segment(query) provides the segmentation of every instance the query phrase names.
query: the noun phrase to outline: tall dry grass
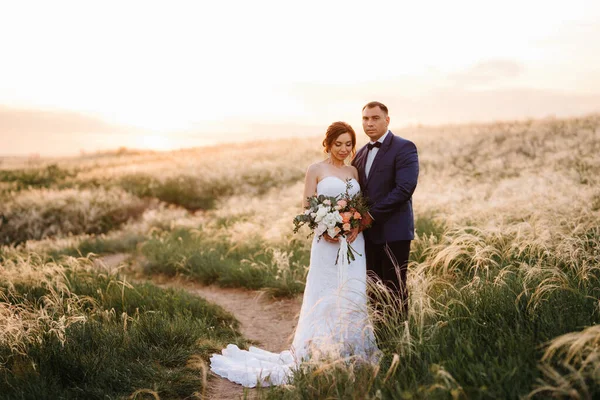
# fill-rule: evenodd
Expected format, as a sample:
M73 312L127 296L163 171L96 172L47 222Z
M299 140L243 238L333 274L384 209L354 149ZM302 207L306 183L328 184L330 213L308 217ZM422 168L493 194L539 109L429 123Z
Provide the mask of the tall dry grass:
M113 189L81 190L69 189L65 190L45 189L33 189L27 191L17 192L9 196L0 206L0 242L6 244L17 244L30 240L37 240L49 237L83 234L97 234L107 232L117 228L129 220L140 216L149 204L121 190Z
M260 392L266 398L505 398L558 396L589 399L598 396L596 331L600 320L599 288L600 222L600 115L579 118L522 121L487 124L413 128L394 132L412 140L418 145L421 171L414 199L417 237L413 244L409 271L410 311L407 321L391 305L373 316L384 358L378 366L338 363L334 366L303 370L295 376L294 385ZM114 154L94 159L59 162L59 168L78 171L77 175L63 179L57 186L104 187L131 185L127 191L187 207L207 192L206 212L194 213L162 207L148 212L119 230L94 237L86 236L23 243L20 248L42 253L91 249L120 249L117 244L128 237L136 239L122 249L138 249L146 256L146 273L182 274L203 282L216 282L227 286L270 287L277 294L292 294L302 290L308 263L310 241L291 232L291 220L300 208L303 175L307 165L322 158L319 139L275 141L159 154ZM11 259L10 249L4 248L0 258ZM173 193L185 200L180 202L167 199ZM144 222L151 211L155 223Z
M181 398L191 396L205 396L207 386L206 367L207 357L231 341L243 344L237 331L237 322L221 309L181 291L159 289L151 285L132 284L119 274L118 269L100 268L88 259L65 258L57 262L48 262L32 253L26 256L11 248L3 248L6 256L0 264L0 389L5 399L86 398L121 398L151 391L163 398Z
M595 361L600 353L593 345L600 318L600 225L598 179L600 175L600 120L597 115L587 118L520 122L464 127L447 127L405 133L418 144L422 172L414 198L417 220L417 238L413 243L409 272L410 316L406 321L395 307L388 307L373 316L381 348L387 356L377 368L337 365L326 373L313 371L295 376L294 385L262 393L267 398L329 397L334 398L503 398L560 396L575 398L593 398L600 395ZM551 352L559 346L567 347L561 337L593 344L568 347L578 356L560 358L563 353ZM545 356L543 349L547 343L553 343Z
M546 350L540 367L544 376L539 382L538 387L530 393L529 397L534 397L538 395L549 396L556 398L565 397L584 399L593 399L597 394L597 389L600 384L600 357L598 353L600 346L600 325L595 325L578 332L574 332L563 335L552 340Z

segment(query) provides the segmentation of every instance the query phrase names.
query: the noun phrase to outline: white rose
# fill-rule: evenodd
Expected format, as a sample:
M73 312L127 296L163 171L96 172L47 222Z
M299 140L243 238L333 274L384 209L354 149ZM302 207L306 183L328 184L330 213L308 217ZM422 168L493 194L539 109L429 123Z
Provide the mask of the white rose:
M331 212L333 213L328 213L322 220L328 228L333 228L338 222L342 223L342 218L339 212Z
M327 214L328 213L328 209L327 208L320 205L316 213L315 220L316 222L320 222Z
M315 233L317 236L321 236L327 229L327 226L322 222L318 224L318 225L315 229Z
M331 228L329 228L328 227L327 232L330 237L334 238L337 234L341 232L341 230L339 227L335 227L335 226Z
M335 217L337 222L342 223L343 221L343 219L341 215L337 210L335 213L334 211L334 215Z
M322 220L322 221L327 227L328 228L332 228L334 225L335 227L335 220L334 216L330 213L329 212Z

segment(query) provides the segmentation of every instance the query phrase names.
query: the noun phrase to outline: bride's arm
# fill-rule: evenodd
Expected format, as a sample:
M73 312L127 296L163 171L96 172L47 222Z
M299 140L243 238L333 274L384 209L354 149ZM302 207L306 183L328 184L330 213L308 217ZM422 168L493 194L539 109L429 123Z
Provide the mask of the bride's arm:
M305 178L305 183L303 196L302 203L303 208L307 208L308 204L307 198L315 195L318 181L318 170L317 165L313 164L308 167Z
M351 165L350 168L351 168L353 177L358 181L359 181L359 174L357 168L355 166Z

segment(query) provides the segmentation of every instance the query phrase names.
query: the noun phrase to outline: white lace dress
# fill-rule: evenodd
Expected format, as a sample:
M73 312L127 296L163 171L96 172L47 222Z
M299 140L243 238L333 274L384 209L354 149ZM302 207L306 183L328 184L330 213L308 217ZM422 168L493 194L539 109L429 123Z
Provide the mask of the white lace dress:
M379 351L376 346L372 327L369 322L367 314L365 245L362 232L351 245L358 253L355 260L349 263L341 288L338 279L338 266L335 262L340 245L313 238L309 270L299 320L291 348L280 353L275 353L252 347L247 350L241 350L235 345L230 344L220 354L214 354L210 359L212 371L221 376L246 387L277 385L287 383L293 371L302 361L353 356L372 362L377 360ZM345 191L346 185L344 181L336 177L330 176L320 181L317 186L317 193L329 196L335 196ZM350 194L357 194L360 190L358 182L353 179Z

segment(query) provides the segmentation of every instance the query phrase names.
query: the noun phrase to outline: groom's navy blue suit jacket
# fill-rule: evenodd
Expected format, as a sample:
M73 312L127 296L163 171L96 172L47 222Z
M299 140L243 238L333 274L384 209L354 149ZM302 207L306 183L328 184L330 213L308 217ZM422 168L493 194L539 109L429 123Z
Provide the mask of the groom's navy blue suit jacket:
M416 187L419 171L417 147L410 141L394 135L389 131L372 164L368 179L365 174L365 168L368 152L367 146L362 147L357 153L352 163L358 170L363 195L367 197L374 223L371 228L365 231L366 239L376 244L404 240L414 240L414 221L412 205L412 195Z

